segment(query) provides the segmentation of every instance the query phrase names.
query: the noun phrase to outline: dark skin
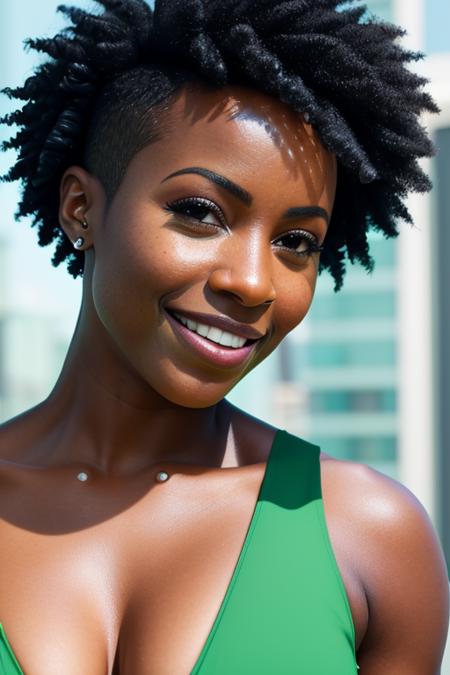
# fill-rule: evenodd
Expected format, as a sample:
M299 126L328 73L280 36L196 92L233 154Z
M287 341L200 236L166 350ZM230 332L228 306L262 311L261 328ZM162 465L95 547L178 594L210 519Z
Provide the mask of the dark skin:
M305 316L314 296L320 253L306 253L311 242L324 243L336 189L336 162L301 116L270 97L237 86L217 91L182 91L173 106L171 135L140 151L131 162L111 205L107 203L100 181L81 167L70 167L61 179L60 224L71 241L84 236L85 268L80 315L64 367L53 392L43 403L1 426L0 618L25 672L34 675L122 674L190 674L209 633L244 542L276 430L229 405L223 398L242 377L264 359ZM328 529L352 610L360 670L363 675L438 675L448 623L448 581L440 544L422 505L404 486L361 464L342 461L321 453L322 489ZM233 366L214 363L178 336L166 313L174 311L227 317L262 334L245 361ZM198 174L187 173L165 180L169 175L187 167L204 167L233 180L253 196L250 204ZM205 209L201 221L165 210L167 202L198 196L219 206L223 215ZM289 208L306 206L324 209L308 215L282 218ZM166 484L154 482L160 469L171 474ZM84 484L75 478L81 470L90 476ZM229 111L242 113L230 121Z

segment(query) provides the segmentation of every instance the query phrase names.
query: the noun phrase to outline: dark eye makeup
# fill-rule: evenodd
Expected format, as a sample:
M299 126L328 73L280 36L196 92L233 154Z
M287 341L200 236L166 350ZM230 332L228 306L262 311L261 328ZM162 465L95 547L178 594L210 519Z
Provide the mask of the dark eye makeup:
M210 222L202 222L211 211L219 221L222 227L229 232L229 228L222 210L213 202L207 199L200 197L191 198L185 198L171 202L166 203L164 209L169 212L174 213L178 216L191 222L199 224L205 229L218 228L217 224ZM272 244L283 251L301 258L309 257L314 253L322 251L324 247L319 245L318 241L315 235L310 232L303 230L292 230L272 241Z
M205 198L196 197L194 198L184 198L173 202L167 203L164 208L168 211L188 219L201 222L212 211L216 217L224 228L229 230L226 220L222 211L215 203ZM214 223L201 223L206 226L217 227Z
M324 247L318 244L317 238L310 232L302 230L294 230L283 235L272 242L275 246L301 257L307 257L315 253L323 251Z

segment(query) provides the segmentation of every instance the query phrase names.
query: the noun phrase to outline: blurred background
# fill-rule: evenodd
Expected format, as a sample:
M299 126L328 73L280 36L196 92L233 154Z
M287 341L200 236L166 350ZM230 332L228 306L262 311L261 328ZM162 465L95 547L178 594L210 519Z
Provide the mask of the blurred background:
M349 268L343 291L335 295L330 277L322 274L310 314L269 359L239 384L229 397L236 404L271 423L317 443L329 454L366 463L404 483L424 504L440 536L448 562L450 558L450 264L450 30L450 3L446 0L369 0L368 7L375 13L406 28L405 45L424 52L427 58L413 67L430 79L429 89L443 112L424 119L439 149L436 158L423 164L434 180L434 189L429 195L414 196L408 201L415 225L402 224L400 238L392 242L376 234L370 238L377 269L370 275L357 266ZM27 222L14 223L14 213L18 199L18 185L0 185L0 423L47 397L60 371L76 321L81 295L81 281L72 279L63 267L56 269L50 265L52 250L38 247L35 233ZM36 64L38 55L24 52L22 42L26 37L51 35L62 26L62 19L56 14L57 0L0 0L0 87L20 85ZM12 152L0 155L0 174L15 160ZM0 115L14 108L4 95L0 99ZM89 0L73 0L69 4L91 8ZM0 141L10 136L4 125L0 131ZM450 653L442 672L450 675Z

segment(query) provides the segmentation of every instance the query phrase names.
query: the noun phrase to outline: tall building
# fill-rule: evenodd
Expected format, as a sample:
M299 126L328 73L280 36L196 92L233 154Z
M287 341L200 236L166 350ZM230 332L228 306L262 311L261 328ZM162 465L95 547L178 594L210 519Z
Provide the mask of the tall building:
M450 201L449 197L450 175L450 80L448 74L450 70L450 35L448 29L450 18L450 5L442 0L431 0L423 6L427 19L424 30L426 47L431 55L429 62L424 64L426 76L433 78L435 96L441 109L440 117L430 120L438 153L432 164L432 172L436 188L433 198L427 200L426 209L431 213L432 223L430 245L429 295L427 299L427 308L432 318L431 348L432 356L430 368L431 372L432 393L429 414L435 429L435 458L434 475L438 478L437 503L437 515L448 563L450 567L450 414L450 301L449 297L450 281L450 268L448 258L450 251Z
M2 353L4 349L4 320L3 318L5 310L6 294L6 281L7 277L6 264L6 241L0 237L0 353ZM7 393L4 369L4 360L0 359L0 419L1 417L1 410L5 408Z
M66 337L56 330L59 322L53 317L40 311L11 306L8 299L7 282L7 248L5 241L0 241L0 423L33 406L43 399L51 390L56 380L67 349Z

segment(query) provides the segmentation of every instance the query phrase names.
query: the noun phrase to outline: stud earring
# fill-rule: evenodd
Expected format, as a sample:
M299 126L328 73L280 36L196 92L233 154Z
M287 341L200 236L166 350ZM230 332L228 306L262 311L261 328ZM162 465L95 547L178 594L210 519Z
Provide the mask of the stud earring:
M83 219L81 223L81 225L83 229L87 229L88 227L89 226L87 221L85 217L83 217Z
M77 249L81 249L84 243L84 238L82 237L78 237L74 243L73 246Z

